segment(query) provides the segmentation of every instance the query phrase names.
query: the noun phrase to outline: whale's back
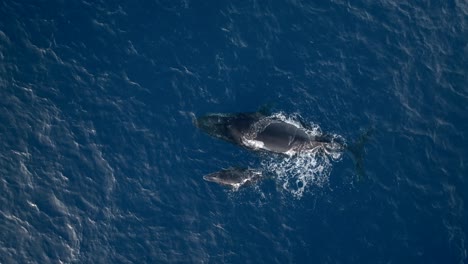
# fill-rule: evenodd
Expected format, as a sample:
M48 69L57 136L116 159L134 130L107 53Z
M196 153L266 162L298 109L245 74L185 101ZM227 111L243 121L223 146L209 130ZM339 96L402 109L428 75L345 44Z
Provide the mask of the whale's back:
M293 125L285 122L273 122L268 125L260 132L256 136L255 140L263 143L264 148L274 152L281 153L285 153L295 148L303 147L311 142L311 138L304 130Z

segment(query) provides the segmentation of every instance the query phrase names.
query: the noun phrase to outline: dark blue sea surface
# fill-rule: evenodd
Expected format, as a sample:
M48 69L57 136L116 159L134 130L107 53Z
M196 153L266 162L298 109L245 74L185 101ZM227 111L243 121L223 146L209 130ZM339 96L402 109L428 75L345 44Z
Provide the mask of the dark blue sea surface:
M6 1L0 2L0 263L468 263L468 3L462 0L406 1L387 0L329 1L221 1L162 0L158 1ZM194 126L194 117L209 113L251 112L267 107L271 113L303 122L314 128L343 138L348 146L358 146L358 156L346 150L337 160L321 155L299 159L251 152L205 134ZM203 180L203 175L233 166L259 168L277 176L235 191Z

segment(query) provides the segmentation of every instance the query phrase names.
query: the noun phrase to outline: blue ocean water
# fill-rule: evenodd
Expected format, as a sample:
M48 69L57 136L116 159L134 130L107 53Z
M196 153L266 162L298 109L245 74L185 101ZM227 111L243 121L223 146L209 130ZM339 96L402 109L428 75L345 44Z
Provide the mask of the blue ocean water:
M0 263L468 263L468 164L468 126L467 29L468 3L462 0L405 2L388 0L328 1L178 1L8 1L0 2ZM350 145L371 128L371 135L363 146L363 175L358 174L353 156L345 152L337 161L308 160L327 167L311 179L299 197L274 178L234 192L202 179L205 174L235 165L280 169L283 177L294 177L294 171L307 174L307 164L292 165L283 159L250 152L204 134L193 125L193 118L208 112L236 112L255 111L266 104L272 112L299 117L310 125L343 137Z

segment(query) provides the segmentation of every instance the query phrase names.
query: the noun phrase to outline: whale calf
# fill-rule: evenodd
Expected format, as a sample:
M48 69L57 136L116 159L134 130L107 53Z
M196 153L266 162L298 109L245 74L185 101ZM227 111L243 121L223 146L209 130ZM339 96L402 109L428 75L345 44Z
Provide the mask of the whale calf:
M325 135L312 135L309 130L299 124L288 122L274 116L268 116L258 112L252 113L241 113L227 114L217 113L204 115L196 119L196 126L206 133L210 135L249 149L275 153L285 154L291 156L306 151L311 151L321 147L326 153L334 152L342 152L345 144L335 141L333 137Z
M262 178L262 172L255 170L247 168L236 168L233 167L226 169L213 173L203 176L204 180L217 183L222 185L236 189L240 187L253 184L258 181Z

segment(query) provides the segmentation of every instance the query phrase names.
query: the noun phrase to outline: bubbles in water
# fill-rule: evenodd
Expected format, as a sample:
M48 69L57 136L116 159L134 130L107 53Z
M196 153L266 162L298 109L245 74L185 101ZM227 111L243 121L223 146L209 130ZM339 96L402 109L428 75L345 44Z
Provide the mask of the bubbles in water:
M313 150L315 151L300 154L290 157L271 157L263 160L262 165L264 171L275 174L277 183L285 190L297 198L301 198L306 189L311 186L317 186L321 187L328 183L328 179L332 165L330 160L324 152L319 150Z

